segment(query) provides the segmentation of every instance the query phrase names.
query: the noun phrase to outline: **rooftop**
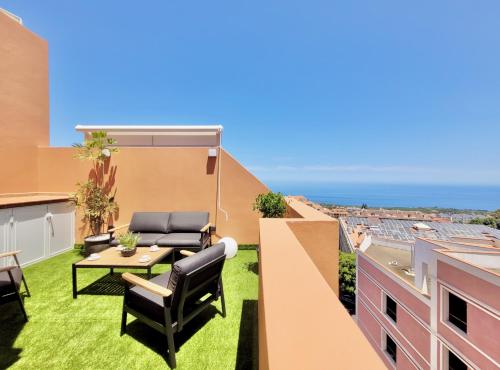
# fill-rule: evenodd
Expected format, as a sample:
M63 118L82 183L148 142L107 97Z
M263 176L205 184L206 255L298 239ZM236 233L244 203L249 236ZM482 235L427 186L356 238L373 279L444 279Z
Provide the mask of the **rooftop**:
M374 260L385 268L401 278L414 287L414 276L408 273L412 267L411 258L411 252L408 250L399 249L391 247L373 244L365 251L365 254Z
M460 261L466 264L471 265L477 268L488 272L499 277L500 277L500 252L494 251L487 251L487 247L482 251L460 250L449 250L443 249L436 251L439 253Z
M435 222L425 221L425 225L431 229L429 230L415 228L415 220L403 220L388 218L354 217L346 217L341 219L346 222L349 234L358 225L362 225L367 233L376 237L411 242L420 237L442 240L450 240L455 237L485 238L488 234L500 239L500 231L483 225Z

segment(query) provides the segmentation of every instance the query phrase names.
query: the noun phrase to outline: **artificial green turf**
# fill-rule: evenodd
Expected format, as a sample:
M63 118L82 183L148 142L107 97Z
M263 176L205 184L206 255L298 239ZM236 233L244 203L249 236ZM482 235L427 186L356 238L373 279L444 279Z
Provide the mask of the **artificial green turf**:
M165 337L129 316L127 329L128 333L120 337L120 322L123 296L119 295L99 294L121 289L115 277L104 278L112 283L94 283L110 271L103 269L78 269L78 289L91 285L87 294L79 295L77 299L72 299L71 264L82 258L77 251L71 251L23 269L32 295L24 299L30 322L24 324L15 301L0 307L0 368L37 369L151 369L168 368L166 360L166 341ZM220 309L220 301L214 303L214 309L208 309L201 315L186 325L183 331L176 336L178 369L240 369L257 368L256 339L256 327L258 276L256 266L257 257L255 250L240 250L236 257L226 261L223 273L227 312L227 318L223 318L215 311ZM153 274L169 270L170 264L155 265Z

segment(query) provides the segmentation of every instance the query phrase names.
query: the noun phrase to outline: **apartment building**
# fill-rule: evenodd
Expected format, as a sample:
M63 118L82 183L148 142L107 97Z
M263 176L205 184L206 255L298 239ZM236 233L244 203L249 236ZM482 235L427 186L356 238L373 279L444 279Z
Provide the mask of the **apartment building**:
M482 239L463 239L459 241L440 241L418 237L414 246L399 242L375 239L360 248L357 252L357 318L359 326L385 363L388 368L404 369L498 369L500 361L500 251L496 245L496 240Z

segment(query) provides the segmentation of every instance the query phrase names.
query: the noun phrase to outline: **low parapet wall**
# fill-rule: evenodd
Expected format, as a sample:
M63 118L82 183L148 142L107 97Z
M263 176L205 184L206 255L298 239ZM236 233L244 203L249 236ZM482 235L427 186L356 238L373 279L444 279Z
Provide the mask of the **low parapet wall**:
M270 219L260 219L259 298L259 369L384 369L385 367L371 346L338 299L338 268L339 226L338 221L295 199L287 199L288 205L299 218Z

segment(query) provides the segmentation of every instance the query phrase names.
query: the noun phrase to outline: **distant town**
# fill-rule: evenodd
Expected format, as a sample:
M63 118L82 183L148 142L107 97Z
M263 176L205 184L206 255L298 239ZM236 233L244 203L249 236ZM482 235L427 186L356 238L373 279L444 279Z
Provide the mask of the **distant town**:
M339 221L340 243L340 298L372 345L390 369L401 363L404 368L439 368L439 363L446 369L475 369L498 368L498 346L492 340L498 333L498 287L500 283L500 210L492 212L469 210L417 209L374 209L364 205L357 207L338 207L334 205L317 204L301 196L295 198Z

